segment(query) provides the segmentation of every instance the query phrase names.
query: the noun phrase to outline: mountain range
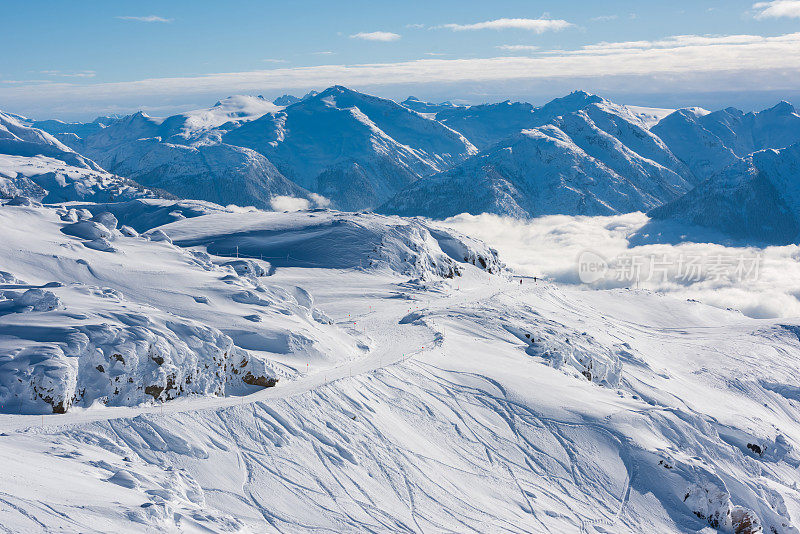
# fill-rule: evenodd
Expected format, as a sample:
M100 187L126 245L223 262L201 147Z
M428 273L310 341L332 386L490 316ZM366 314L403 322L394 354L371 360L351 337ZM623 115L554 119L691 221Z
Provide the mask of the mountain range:
M87 123L66 123L55 120L32 120L7 113L0 114L0 153L7 156L51 158L77 169L124 177L141 188L219 203L271 208L276 197L300 198L307 205L322 205L350 211L373 210L388 214L444 218L461 213L493 213L525 218L549 214L606 215L648 210L654 218L676 218L730 232L748 226L755 213L740 202L745 194L757 213L767 185L781 212L800 217L789 199L792 172L792 157L782 150L800 142L800 114L786 101L764 111L747 113L731 108L713 112L697 108L661 110L620 105L580 90L539 107L521 101L469 106L425 102L412 96L400 103L337 86L302 96L284 95L271 102L260 96L231 96L211 107L158 119L141 112L123 117L102 117ZM770 241L795 240L785 223L769 237L768 222L751 231ZM6 172L6 196L13 192Z

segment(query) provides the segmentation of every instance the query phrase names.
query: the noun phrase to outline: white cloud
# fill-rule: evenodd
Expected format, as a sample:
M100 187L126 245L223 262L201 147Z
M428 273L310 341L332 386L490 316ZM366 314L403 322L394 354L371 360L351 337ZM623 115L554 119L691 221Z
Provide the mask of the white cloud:
M755 18L759 19L774 18L800 18L800 0L775 0L767 2L758 2L753 5L753 9L756 10Z
M409 29L424 29L425 27L425 25L423 24L418 23L414 24L407 24L405 27Z
M92 78L96 76L96 72L91 70L87 70L72 72L65 72L58 70L43 70L39 72L46 75L55 77L76 78Z
M590 19L591 20L597 22L606 22L618 19L618 15L614 14L615 15L611 15L597 16Z
M279 64L288 63L288 60L282 59L277 59L270 58L266 59L262 59L262 62L269 63L274 63Z
M325 208L329 206L331 202L329 199L321 195L314 193L309 194L311 200L315 205L316 207L321 208Z
M796 245L760 249L728 247L706 243L658 244L631 246L631 236L649 220L643 213L633 213L611 217L590 217L548 216L526 221L486 214L476 216L463 214L446 220L444 224L466 234L482 239L499 251L502 260L519 273L547 278L560 283L579 284L578 259L586 250L608 261L621 257L640 258L646 267L653 257L660 267L653 277L644 268L640 273L638 287L684 299L692 298L717 307L738 309L745 315L758 318L777 317L795 317L800 315L800 264L796 261L800 248ZM760 257L758 268L741 280L720 278L718 269L701 268L688 277L678 271L679 262L697 258L700 265L711 266L719 257L736 261L743 257L748 267ZM608 288L636 287L635 281L628 279L617 280L612 276L608 276L595 287Z
M334 55L334 52L332 51L320 51L316 52L312 52L313 55Z
M677 36L655 41L601 43L570 51L541 51L535 56L522 56L458 59L428 58L403 62L367 64L332 64L293 68L283 67L253 71L220 73L189 77L157 78L123 82L80 84L62 82L36 85L4 84L0 89L0 99L6 107L26 105L41 107L56 102L74 108L76 103L92 102L98 108L105 102L118 104L126 99L133 100L140 106L143 100L179 96L185 100L197 95L318 87L337 84L373 87L383 85L469 82L490 82L520 80L554 81L584 78L620 79L630 76L694 79L702 76L726 79L735 74L742 84L754 89L785 90L795 88L800 74L800 32L770 37L751 35L723 36ZM653 91L654 84L644 81L644 91Z
M690 35L678 35L659 40L646 41L602 42L597 44L584 46L581 50L572 53L605 53L617 51L659 49L669 49L687 47L698 47L722 45L742 45L755 44L767 42L769 38L753 35L706 36Z
M494 30L517 29L532 31L539 34L549 31L561 31L574 25L564 20L556 19L549 19L503 18L494 20L470 24L446 24L438 26L438 28L444 28L456 31L464 31L490 29Z
M313 207L324 208L330 206L330 200L322 195L311 193L308 199L289 196L278 196L274 197L270 200L270 204L273 210L278 211L287 211L291 212L298 211L307 210Z
M533 51L541 49L539 46L529 45L500 45L495 47L498 49L508 51Z
M276 196L271 199L270 204L273 210L278 211L290 211L288 212L300 211L309 209L311 204L309 200L302 198L287 196Z
M170 19L158 16L152 15L147 16L118 16L115 18L123 20L152 23L156 22L159 23L167 23L172 22L173 19Z
M350 38L357 39L372 41L377 41L386 42L395 41L401 38L399 34L390 32L378 31L374 32L361 32L351 35L350 34Z

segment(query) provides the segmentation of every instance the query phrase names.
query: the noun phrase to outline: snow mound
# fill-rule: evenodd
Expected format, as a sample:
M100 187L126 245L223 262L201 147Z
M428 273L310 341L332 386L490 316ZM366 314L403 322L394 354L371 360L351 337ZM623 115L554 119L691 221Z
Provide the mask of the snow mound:
M265 285L262 280L270 265L254 260L226 260L172 246L168 234L157 228L142 237L115 229L118 219L101 204L93 214L86 209L4 207L0 212L6 247L0 248L0 263L9 270L0 275L0 404L6 413L63 413L75 406L83 408L94 405L131 406L149 402L163 402L187 395L241 395L275 385L280 378L294 376L298 360L326 367L359 351L356 340L333 325L302 290Z
M8 340L0 343L0 400L6 412L25 413L66 413L73 405L89 406L97 402L113 406L130 406L149 401L164 401L188 394L211 395L241 394L247 391L247 385L270 386L277 381L275 373L264 363L234 345L230 337L217 330L192 321L170 317L129 301L116 292L87 292L82 299L86 308L70 305L65 309L60 298L50 291L31 289L16 297L13 292L4 292L17 312L25 312L24 328L20 320L7 314L0 330ZM103 309L110 315L99 322L87 321L92 309ZM67 287L57 290L69 301L74 301L80 287Z
M210 254L243 257L265 260L275 267L298 267L315 268L384 270L416 278L460 276L467 263L490 273L498 273L503 269L496 252L480 242L422 220L412 220L369 214L353 214L322 210L307 212L283 213L256 212L246 213L216 213L184 221L179 221L160 227L177 245L187 247L204 246Z

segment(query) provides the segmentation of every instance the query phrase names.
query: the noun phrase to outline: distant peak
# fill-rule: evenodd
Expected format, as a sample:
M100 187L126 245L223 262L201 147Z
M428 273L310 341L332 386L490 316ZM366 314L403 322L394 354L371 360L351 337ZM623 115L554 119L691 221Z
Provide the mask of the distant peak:
M777 114L782 115L788 115L796 112L794 106L790 103L784 100L783 100L768 110L767 111Z
M273 104L280 106L288 106L301 101L301 98L295 96L290 94L285 94L273 100Z

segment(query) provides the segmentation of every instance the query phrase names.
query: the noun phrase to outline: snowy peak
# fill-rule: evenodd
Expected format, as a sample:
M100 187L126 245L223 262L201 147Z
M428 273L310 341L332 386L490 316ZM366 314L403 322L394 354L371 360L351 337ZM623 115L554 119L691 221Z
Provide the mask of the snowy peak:
M688 165L699 179L706 179L721 171L736 161L757 151L769 148L784 148L800 141L800 117L792 105L784 101L764 111L747 113L734 108L711 112L695 109L681 109L665 118L651 130L661 137L674 153Z
M286 107L302 100L300 98L289 94L285 94L273 100L273 103L277 106Z
M756 152L752 156L736 162L698 186L681 198L651 211L649 215L655 219L678 221L716 230L736 240L755 245L783 245L800 242L800 182L797 177L800 166L800 143L780 150L772 149Z
M0 111L0 154L25 157L42 156L62 161L70 166L98 171L102 170L97 164L72 150L47 132L24 124L14 116Z
M255 121L245 124L223 136L223 142L256 150L272 161L283 174L302 186L329 197L338 208L359 209L375 207L405 186L422 176L438 172L476 152L475 148L462 136L444 125L426 118L392 101L354 91L342 86L333 86L279 112L266 115Z
M607 101L599 96L588 93L584 91L577 90L563 97L554 99L535 111L539 121L546 121L557 116L578 111L583 109L592 104L597 104L606 103Z
M438 104L429 102L423 101L413 96L410 96L400 104L419 113L428 114L435 114L441 111L456 107L452 102L448 101L442 102Z

